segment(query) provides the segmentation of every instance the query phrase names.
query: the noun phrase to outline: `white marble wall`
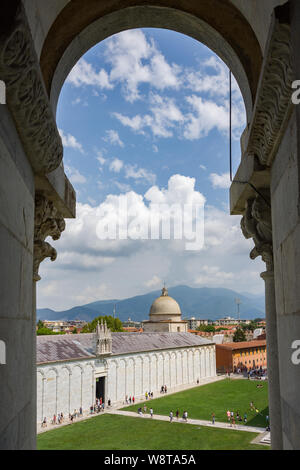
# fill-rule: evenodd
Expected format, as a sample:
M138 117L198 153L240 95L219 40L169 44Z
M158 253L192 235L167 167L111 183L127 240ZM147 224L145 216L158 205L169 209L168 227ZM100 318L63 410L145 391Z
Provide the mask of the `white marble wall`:
M41 422L45 416L50 419L56 414L63 412L65 416L73 412L81 407L86 411L95 401L95 360L83 361L67 362L38 366L37 371L37 422Z
M49 419L61 412L67 415L82 407L84 411L88 411L90 406L95 402L95 382L97 377L106 376L106 402L109 398L112 403L124 402L126 396L143 397L146 391L159 392L162 385L167 385L168 389L195 383L199 379L206 377L212 377L216 375L215 345L203 346L183 349L131 354L107 358L107 363L97 360L67 362L37 366L37 420L39 424L45 416Z
M0 449L31 449L35 447L35 360L35 318L33 301L34 295L32 278L33 256L34 198L34 178L31 168L22 148L13 120L6 105L0 105L0 249L0 340L5 343L6 357L6 364L0 365Z
M112 403L124 401L126 396L143 397L146 391L159 392L162 385L166 385L170 389L183 385L194 384L198 379L216 376L215 345L210 346L205 346L182 349L133 354L125 356L113 357L108 359L108 393L107 398L111 399Z

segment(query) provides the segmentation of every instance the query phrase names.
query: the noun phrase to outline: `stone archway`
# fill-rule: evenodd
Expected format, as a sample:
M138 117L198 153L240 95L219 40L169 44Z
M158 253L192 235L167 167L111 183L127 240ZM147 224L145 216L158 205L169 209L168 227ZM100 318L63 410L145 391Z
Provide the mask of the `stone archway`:
M236 78L241 90L245 103L248 121L250 121L257 88L262 61L262 55L259 43L249 23L236 7L229 2L222 0L188 1L184 0L174 1L166 0L158 2L154 1L124 0L118 3L109 1L97 2L92 0L85 2L69 2L60 13L53 24L45 40L41 54L40 63L47 91L50 97L51 104L55 112L60 91L64 81L72 68L85 52L96 44L110 36L124 30L145 27L165 28L188 35L209 47L229 66ZM243 39L247 33L247 44Z
M31 15L29 0L4 0L1 5L0 32L0 78L6 85L7 105L1 107L0 143L1 149L1 189L6 205L0 209L3 266L1 306L0 330L7 347L7 363L0 366L2 393L0 433L0 448L31 448L35 446L36 375L34 330L35 320L35 288L31 277L34 264L34 281L38 280L38 265L46 256L55 259L57 253L45 240L49 235L57 240L64 228L63 218L75 216L75 194L63 171L61 164L63 153L61 142L53 115L62 84L71 68L84 52L102 39L123 29L152 26L173 29L198 39L212 49L229 65L239 84L244 98L249 122L242 146L243 158L231 189L231 213L244 215L242 228L246 237L253 238L255 245L250 257L261 256L267 264L266 280L268 337L268 362L270 370L270 410L273 448L300 449L299 366L291 361L291 344L300 337L299 267L300 263L299 242L299 160L300 110L293 107L291 100L291 81L300 76L300 64L296 57L300 44L299 34L300 8L298 0L290 0L281 8L282 0L253 0L251 5L240 0L117 0L58 1L46 5L36 4L39 14ZM23 384L23 396L11 395L16 379ZM256 8L260 11L262 25L256 19ZM268 40L262 31L267 24L269 28ZM12 187L16 192L11 198Z

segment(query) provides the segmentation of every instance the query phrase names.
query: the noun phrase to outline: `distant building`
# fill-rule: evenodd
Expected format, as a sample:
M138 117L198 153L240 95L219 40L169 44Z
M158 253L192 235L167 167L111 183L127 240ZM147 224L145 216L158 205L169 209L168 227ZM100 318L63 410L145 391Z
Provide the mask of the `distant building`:
M45 327L51 330L55 333L65 333L67 334L72 333L75 328L76 328L79 333L82 329L84 325L88 322L78 320L64 321L50 321L44 320L46 321L43 321Z
M188 319L188 329L192 330L196 330L199 326L206 325L208 325L208 320L202 319L196 319L195 317L191 317L193 318Z
M247 367L247 369L260 368L258 367L267 368L266 340L255 340L251 341L216 344L216 362L217 372L222 373L228 371L233 372L237 369Z
M250 324L251 320L239 319L233 318L229 316L226 316L226 317L219 319L218 319L213 322L215 324L213 325L218 325L222 326L231 325L246 324Z
M164 286L161 296L154 300L151 306L149 316L149 320L143 322L143 328L144 332L188 332L188 322L181 319L181 310L179 304L173 298L168 295L168 291Z
M142 331L143 333L143 329L142 328L130 327L125 327L123 326L122 328L124 332L132 333L137 332L141 333Z
M131 320L130 316L127 321L122 322L122 327L125 328L135 328L140 329L142 325L142 322L136 321Z

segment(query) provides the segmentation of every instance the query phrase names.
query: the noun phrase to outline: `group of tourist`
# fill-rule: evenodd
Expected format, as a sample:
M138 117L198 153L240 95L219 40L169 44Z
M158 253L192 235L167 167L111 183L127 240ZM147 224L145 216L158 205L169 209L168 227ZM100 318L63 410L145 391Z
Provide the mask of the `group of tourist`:
M133 397L126 395L125 400L126 404L132 404L130 403L134 404L135 403L135 399L134 395Z
M182 416L182 420L186 422L187 422L188 416L188 415L187 411L184 411ZM173 416L173 411L171 410L169 414L170 422L174 421L173 420L174 414ZM177 420L179 419L179 415L180 413L178 409L177 410L175 415Z
M143 409L142 407L139 407L137 411L140 416L143 416L147 414L147 407L144 403ZM187 422L188 418L188 414L187 411L184 411L182 416L182 420L186 422ZM174 415L172 409L169 414L170 422L174 421L173 420ZM152 407L150 407L149 412L151 418L153 418L153 416L154 412ZM178 408L175 415L177 420L179 420L179 417L180 413Z
M90 414L98 413L102 411L103 412L104 412L105 406L104 401L103 403L102 398L98 399L97 397L95 404L90 406ZM76 408L73 413L69 413L69 422L73 423L74 419L79 418L83 416L83 411L81 406L78 411ZM55 414L54 414L50 424L55 425L60 424L64 422L64 416L62 412L57 415ZM45 416L41 424L41 427L47 427L47 419ZM111 400L109 399L107 403L108 407L112 406L111 405Z
M73 414L69 413L69 421L72 423L76 417L77 418L82 417L83 415L82 407L80 407L78 412L75 408Z
M64 422L64 416L62 412L57 415L55 414L54 414L52 419L51 422L52 425L59 425ZM81 417L83 415L83 411L81 406L78 411L75 409L73 414L69 413L69 421L72 422L73 422L74 419L77 418ZM41 427L47 427L47 419L45 416L41 424Z
M161 386L160 393L167 393L167 387L168 386L165 385Z
M231 428L235 426L237 422L244 422L245 425L247 422L247 415L245 412L243 418L241 415L237 410L235 414L233 411L227 410L227 419L230 424ZM212 420L214 425L214 423L215 419L213 418Z
M97 398L96 401L96 403L90 407L90 414L99 413L102 411L103 412L104 412L105 406L105 404L103 400L102 402L102 398ZM110 406L110 400L108 400L108 406Z
M126 394L125 399L126 404L135 404L135 398L133 395L132 397L127 395ZM153 392L149 391L150 392L146 391L145 394L145 399L147 400L153 398L154 395Z

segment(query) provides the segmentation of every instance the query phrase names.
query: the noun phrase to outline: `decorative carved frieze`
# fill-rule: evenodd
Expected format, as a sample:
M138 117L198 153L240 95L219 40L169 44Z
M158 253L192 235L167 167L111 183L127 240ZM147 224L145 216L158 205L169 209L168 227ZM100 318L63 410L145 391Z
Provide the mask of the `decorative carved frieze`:
M59 166L63 156L63 146L49 102L41 73L38 59L22 2L20 2L17 8L15 16L11 25L7 25L6 31L0 34L0 78L5 82L7 104L13 117L18 132L29 160L35 173L44 174L51 172Z
M262 70L253 116L250 129L247 151L250 154L257 155L261 164L270 166L279 146L287 124L293 110L293 106L291 98L293 90L291 85L294 79L292 64L291 43L291 33L289 21L289 14L288 5L283 5L285 6L276 8L265 53L265 57Z
M44 240L49 236L51 236L53 240L58 240L65 228L65 223L64 219L54 206L53 202L48 200L46 197L41 194L37 194L35 200L35 217L34 240L34 262L33 277L36 282L41 279L38 273L40 264L45 258L49 257L53 261L57 258L57 251L47 242Z
M254 198L248 200L246 204L245 213L241 221L241 229L246 239L252 238L255 245L250 254L250 258L254 259L260 255L265 263L266 262L268 272L273 270L273 257L272 234L271 209L269 203L269 196L266 191L262 198L259 194Z

